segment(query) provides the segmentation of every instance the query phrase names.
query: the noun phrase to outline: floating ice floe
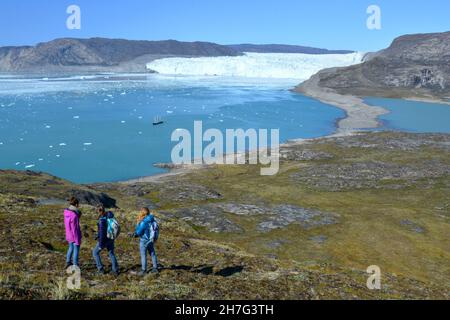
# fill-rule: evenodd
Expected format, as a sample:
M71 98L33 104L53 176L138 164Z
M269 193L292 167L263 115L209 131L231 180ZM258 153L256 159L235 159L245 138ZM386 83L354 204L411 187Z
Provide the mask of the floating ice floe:
M73 119L79 119L81 117L79 116L74 116Z
M168 111L170 110L166 111L168 115L169 114L173 114L173 111Z
M45 127L46 129L50 129L52 127L50 125L46 125Z
M38 161L43 161L44 159L43 158L39 158Z
M90 146L93 144L89 142L87 142L82 144L85 146Z
M55 156L58 158L62 157L58 154L58 155Z
M36 165L33 164L25 166L25 169L27 169L35 167L35 166Z
M64 143L60 143L59 146L66 146L68 144Z
M122 124L125 124L127 122L125 121L121 121Z
M49 148L52 149L53 147L53 145L50 145Z
M21 164L21 162L16 162L15 165L17 166Z

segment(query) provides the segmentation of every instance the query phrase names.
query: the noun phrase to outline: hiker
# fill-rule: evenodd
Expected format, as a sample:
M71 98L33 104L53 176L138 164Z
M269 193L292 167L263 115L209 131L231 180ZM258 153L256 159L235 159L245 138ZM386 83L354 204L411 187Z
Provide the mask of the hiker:
M147 272L147 250L150 254L152 259L153 268L151 272L154 273L158 273L158 267L157 258L155 250L154 245L158 238L159 234L159 228L157 223L154 217L154 215L150 214L150 210L147 208L142 208L138 216L136 229L133 237L140 237L140 245L141 265L142 269L139 275L144 276Z
M104 274L106 273L100 257L100 252L104 249L108 250L112 266L112 271L115 276L119 276L119 269L117 260L114 251L115 241L120 231L119 225L115 219L113 212L106 212L106 211L103 205L97 206L97 211L99 215L97 224L98 228L98 234L96 238L98 242L92 252L99 274Z
M73 265L73 266L79 267L79 252L81 244L82 237L80 225L80 221L81 213L78 208L79 208L79 201L76 197L71 197L68 201L70 206L64 210L64 220L66 236L66 239L69 245L66 257L66 269Z

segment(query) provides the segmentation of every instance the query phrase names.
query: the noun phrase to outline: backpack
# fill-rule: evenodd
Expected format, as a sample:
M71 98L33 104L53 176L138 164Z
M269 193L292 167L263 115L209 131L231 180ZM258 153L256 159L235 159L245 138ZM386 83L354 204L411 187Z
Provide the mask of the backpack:
M158 240L159 236L159 226L156 220L154 219L152 223L150 223L150 240L152 240L152 242L156 242Z
M115 218L107 218L107 238L112 240L116 240L118 237L120 233L120 226L118 222Z

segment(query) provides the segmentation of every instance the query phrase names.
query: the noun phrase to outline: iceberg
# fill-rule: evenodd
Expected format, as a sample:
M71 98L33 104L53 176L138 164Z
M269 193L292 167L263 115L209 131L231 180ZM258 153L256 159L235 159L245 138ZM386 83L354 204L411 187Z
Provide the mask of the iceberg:
M237 57L211 57L189 58L165 58L156 60L147 64L147 69L152 70L164 75L207 76L247 77L250 78L269 78L292 79L304 80L309 79L312 75L325 68L340 67L361 63L365 54L361 52L346 54L331 54L323 55L301 54L259 53L245 53L245 55Z

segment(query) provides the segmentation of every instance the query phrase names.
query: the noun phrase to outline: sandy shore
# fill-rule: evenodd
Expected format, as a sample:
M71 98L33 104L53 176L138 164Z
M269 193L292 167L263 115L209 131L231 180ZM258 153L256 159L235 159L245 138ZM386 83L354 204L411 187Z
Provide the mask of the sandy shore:
M144 183L155 182L153 183L163 182L165 178L174 176L181 175L206 167L206 165L185 165L177 167L170 169L166 169L169 171L164 173L149 176L145 176L138 178L122 181L120 181L117 183L126 184Z
M337 127L337 133L353 132L363 128L365 129L376 128L379 126L378 117L389 112L389 111L381 107L371 106L365 103L362 99L355 96L339 94L332 90L327 88L323 88L318 85L319 77L313 76L310 80L295 88L294 91L298 92L327 104L333 105L342 109L346 112L346 117L338 121Z

